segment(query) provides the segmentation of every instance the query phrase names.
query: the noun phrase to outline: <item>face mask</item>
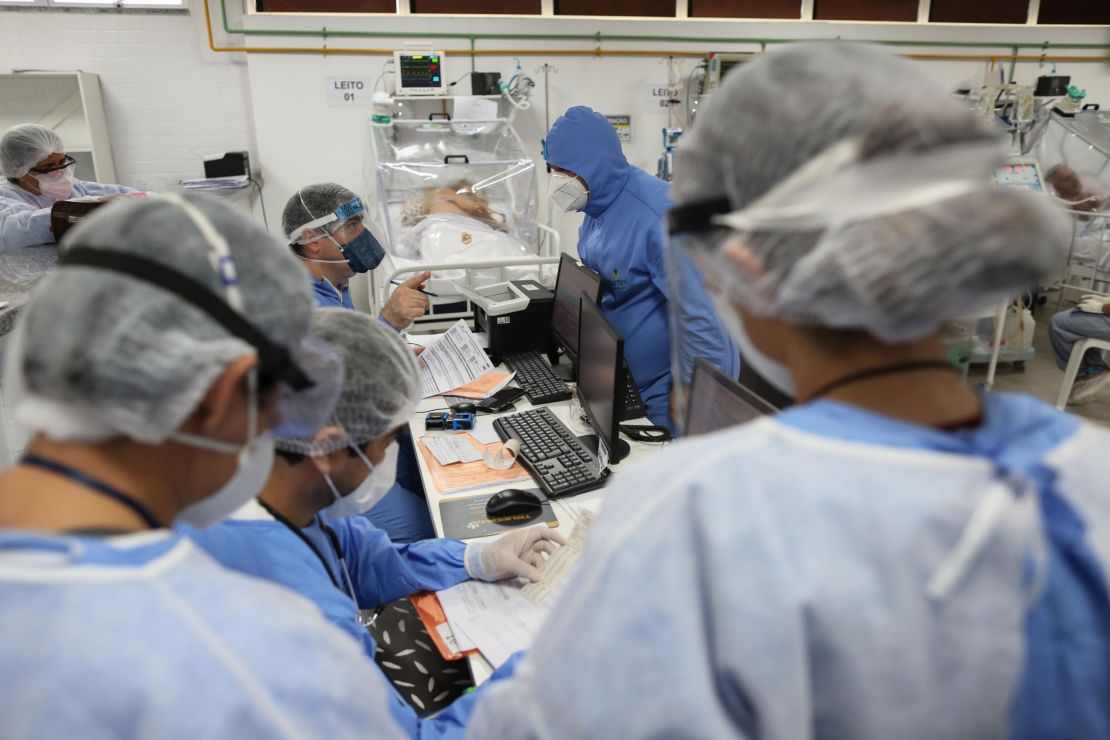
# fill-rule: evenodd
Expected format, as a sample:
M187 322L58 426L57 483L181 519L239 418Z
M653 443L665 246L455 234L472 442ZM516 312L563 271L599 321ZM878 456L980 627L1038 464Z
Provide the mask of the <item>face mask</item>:
M228 454L237 454L237 469L227 482L211 495L193 503L181 510L175 518L175 523L181 522L200 528L210 527L224 520L261 491L271 472L274 458L274 443L269 432L257 434L258 405L257 396L257 375L253 370L248 379L248 397L247 442L241 446L226 442L179 432L171 435L171 439L193 447Z
M395 441L387 447L382 462L375 466L357 446L351 447L367 466L370 472L355 490L345 495L340 494L330 477L325 474L325 479L336 500L323 511L325 518L329 520L363 514L369 511L382 499L395 483L397 463L399 454L399 444Z
M744 361L749 362L759 375L781 392L793 398L795 390L794 381L787 367L774 360L758 349L747 334L739 314L726 297L711 291L714 307L724 326L737 343Z
M356 273L365 273L377 267L384 260L385 252L381 246L368 229L364 229L359 235L346 244L340 244L332 237L328 235L340 250L352 270Z
M584 208L588 201L589 190L577 179L557 172L552 174L550 184L550 199L555 206L566 212L580 211Z
M72 194L73 184L73 177L71 169L66 169L47 174L35 174L39 189L43 195L51 198L56 201L64 200Z

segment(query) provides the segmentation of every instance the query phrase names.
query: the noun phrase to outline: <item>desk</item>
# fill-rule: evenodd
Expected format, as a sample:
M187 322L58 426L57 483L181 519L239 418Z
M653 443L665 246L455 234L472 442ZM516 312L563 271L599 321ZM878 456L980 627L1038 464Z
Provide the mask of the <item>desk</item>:
M437 536L442 537L444 533L439 508L440 502L447 499L482 494L491 494L509 487L529 488L534 486L527 482L512 484L494 484L445 496L435 489L425 461L418 448L417 459L431 517ZM433 397L421 401L409 422L409 427L415 443L419 448L419 437L451 433L439 431L425 431L424 426L425 415L428 411L445 408L444 399ZM565 499L553 500L552 507L560 524L560 533L569 536L572 519L561 505L561 501L582 502L603 500L607 489L602 488ZM613 477L662 448L663 445L626 440L630 446L630 452L618 465L610 465ZM545 405L575 434L584 435L592 432L588 425L577 418L571 419L572 400ZM469 658L476 683L483 683L493 671L491 665L480 655ZM516 401L516 410L492 416L500 416L523 411L534 407L525 396ZM422 343L432 340L432 335L410 336L410 341ZM645 418L626 422L631 424L650 423Z

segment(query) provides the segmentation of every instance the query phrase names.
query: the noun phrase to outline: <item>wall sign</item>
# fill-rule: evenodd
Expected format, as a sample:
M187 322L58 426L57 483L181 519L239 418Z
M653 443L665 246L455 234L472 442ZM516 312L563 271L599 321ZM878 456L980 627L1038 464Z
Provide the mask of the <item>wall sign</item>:
M616 131L621 142L624 143L630 143L632 138L631 115L605 115L606 118Z
M371 78L337 77L327 77L326 82L326 94L327 102L330 107L342 107L347 106L370 107L373 90L373 84Z

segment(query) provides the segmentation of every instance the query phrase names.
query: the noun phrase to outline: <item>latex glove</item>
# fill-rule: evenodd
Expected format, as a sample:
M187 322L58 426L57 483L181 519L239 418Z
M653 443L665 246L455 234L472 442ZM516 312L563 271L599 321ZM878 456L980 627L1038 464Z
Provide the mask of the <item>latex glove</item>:
M382 311L382 317L399 331L407 329L415 319L426 314L430 305L429 296L419 291L431 276L430 272L426 271L415 275L395 287Z
M544 561L544 554L552 554L560 546L566 543L565 536L542 524L512 531L493 541L468 543L464 557L465 566L469 575L475 579L491 582L516 576L520 576L534 582L540 579L539 569Z
M1089 313L1100 314L1104 313L1103 307L1107 300L1096 296L1084 296L1082 301L1075 307L1080 311Z

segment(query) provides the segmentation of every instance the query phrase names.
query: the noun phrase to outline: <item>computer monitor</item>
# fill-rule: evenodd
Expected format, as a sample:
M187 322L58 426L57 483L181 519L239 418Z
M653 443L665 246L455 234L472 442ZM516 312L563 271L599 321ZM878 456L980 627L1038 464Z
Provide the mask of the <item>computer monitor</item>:
M440 52L421 52L399 51L394 53L396 89L397 95L445 95L447 86L443 76L443 67L444 55Z
M762 416L776 413L776 407L744 387L703 358L698 357L695 361L690 390L687 399L686 418L682 436L691 436L710 433L750 421Z
M588 293L580 294L581 305L579 321L579 352L578 395L592 429L609 452L609 462L615 464L626 455L629 449L628 444L619 438L619 425L623 395L623 339L609 323Z
M554 338L572 363L577 363L578 357L580 298L584 291L595 305L600 301L601 285L600 276L567 254L561 254L557 276L552 313L551 327Z
M1040 193L1047 192L1038 162L1032 161L1022 161L1009 163L999 167L995 170L994 179L995 184L1005 188L1030 191Z

